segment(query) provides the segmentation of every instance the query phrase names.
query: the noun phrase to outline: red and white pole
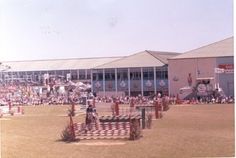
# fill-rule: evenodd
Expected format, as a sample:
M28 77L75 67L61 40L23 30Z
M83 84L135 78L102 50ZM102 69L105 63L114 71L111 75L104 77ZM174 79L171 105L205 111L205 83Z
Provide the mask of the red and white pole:
M117 100L115 103L115 115L118 116L119 114L119 102Z

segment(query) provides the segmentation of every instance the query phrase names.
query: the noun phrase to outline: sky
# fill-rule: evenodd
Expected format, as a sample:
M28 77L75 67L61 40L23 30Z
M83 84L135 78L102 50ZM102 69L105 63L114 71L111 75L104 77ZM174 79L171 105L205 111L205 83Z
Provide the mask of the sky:
M179 52L181 53L233 36L233 0L0 0L0 61L32 60L47 59L80 58L100 57L125 56L140 52L144 50Z

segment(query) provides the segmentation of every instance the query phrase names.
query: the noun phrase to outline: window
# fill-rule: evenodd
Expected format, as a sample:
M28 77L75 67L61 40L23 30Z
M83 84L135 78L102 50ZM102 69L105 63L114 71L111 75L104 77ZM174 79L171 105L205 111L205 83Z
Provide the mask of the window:
M77 70L71 70L71 79L73 80L77 80L78 79Z
M87 77L85 78L90 79L91 79L91 70L87 70Z
M132 68L134 69L130 69L130 80L141 80L141 69L139 68Z
M98 76L98 80L103 80L103 73L99 73Z
M117 69L117 80L128 80L128 69L127 68L125 69Z
M156 79L168 79L168 74L167 67L160 67L156 69Z
M95 81L98 80L98 74L97 73L93 73L93 78L91 78Z
M95 70L92 71L93 81L101 80L99 81L103 80L103 70L99 69Z
M85 72L85 70L79 70L79 79L82 80L86 79Z
M154 78L154 72L153 68L143 68L143 79L146 80L153 80Z
M166 71L162 72L164 73L163 77L164 75L164 79L168 79L168 72Z
M156 78L158 79L162 79L162 72L161 71L157 71L156 74Z
M115 70L113 69L106 69L105 72L105 80L115 80Z

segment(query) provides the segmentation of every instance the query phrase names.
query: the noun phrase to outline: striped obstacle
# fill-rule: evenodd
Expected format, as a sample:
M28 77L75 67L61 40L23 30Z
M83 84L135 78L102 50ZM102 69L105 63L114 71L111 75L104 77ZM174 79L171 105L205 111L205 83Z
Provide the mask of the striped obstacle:
M134 115L132 116L103 116L98 120L102 120L102 122L96 123L91 123L88 127L88 124L86 127L85 123L73 123L73 120L71 115L70 117L70 128L72 132L73 136L73 140L80 139L80 140L99 139L129 139L134 140L139 138L141 134L140 121L140 116L138 115Z
M154 114L149 113L151 112L146 112L146 111L143 107L138 113L131 115L127 115L111 116L101 116L99 119L100 122L131 122L129 121L133 119L140 120L142 121L140 122L142 127L142 129L146 129L146 128L150 129L151 127L151 121L152 117Z
M102 122L129 122L131 118L132 119L139 119L141 118L139 114L135 114L133 115L125 115L111 116L103 116L99 117L99 121Z
M98 124L92 123L91 126L90 130L86 130L86 127L84 123L74 123L75 136L81 140L98 139L126 139L130 138L130 122L102 122Z
M0 114L1 118L3 116L8 116L13 115L11 116L16 115L23 115L24 114L24 110L22 106L12 107L9 108L9 106L0 106Z

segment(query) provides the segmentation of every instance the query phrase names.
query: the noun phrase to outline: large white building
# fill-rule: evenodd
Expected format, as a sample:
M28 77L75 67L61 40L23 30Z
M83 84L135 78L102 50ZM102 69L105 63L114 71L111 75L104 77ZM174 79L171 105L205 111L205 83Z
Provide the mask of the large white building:
M0 79L5 82L10 82L21 79L43 84L45 74L49 76L59 76L65 79L69 76L72 81L77 81L88 82L92 84L92 91L101 96L111 96L130 95L134 96L141 95L148 95L155 94L158 92L168 94L168 63L167 59L177 55L179 53L144 50L146 51L139 52L129 56L121 57L88 58L68 59L43 60L21 61L13 61L3 62L4 65L10 66L10 69L0 73Z
M9 82L20 79L31 81L42 84L45 73L46 74L54 76L60 76L65 79L69 78L73 81L89 82L92 86L92 91L101 96L114 95L112 96L123 95L136 96L140 94L144 96L154 94L158 92L166 94L185 97L185 89L190 91L195 90L207 92L221 87L227 96L231 95L234 96L234 60L233 37L224 40L207 45L181 54L173 52L166 52L145 50L129 56L121 57L84 58L70 59L39 60L25 61L10 61L2 62L2 64L10 67L10 69L4 69L4 71L0 71L0 81Z

